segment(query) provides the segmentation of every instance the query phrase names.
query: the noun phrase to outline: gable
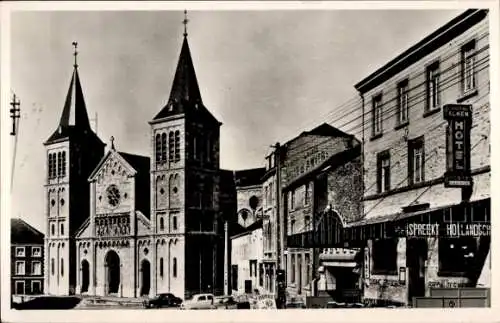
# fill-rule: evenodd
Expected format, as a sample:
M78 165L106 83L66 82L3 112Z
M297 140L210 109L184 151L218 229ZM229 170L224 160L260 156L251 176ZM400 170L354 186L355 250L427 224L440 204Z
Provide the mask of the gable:
M82 225L78 230L75 235L75 238L93 238L90 225L90 217L86 219Z
M121 176L125 177L134 176L137 172L120 154L113 150L110 150L101 160L97 166L89 177L89 181L94 181L100 179L105 176Z
M153 232L151 232L151 227L150 220L144 215L139 211L136 212L137 226L137 235L140 236L149 235Z

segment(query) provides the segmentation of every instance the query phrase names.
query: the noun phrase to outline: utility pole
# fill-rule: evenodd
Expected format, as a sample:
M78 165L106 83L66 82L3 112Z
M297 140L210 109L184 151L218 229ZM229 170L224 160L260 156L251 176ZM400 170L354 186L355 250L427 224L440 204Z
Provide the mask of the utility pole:
M16 131L16 119L19 119L20 117L20 101L16 100L17 99L16 94L13 94L13 98L11 103L9 104L13 107L10 110L11 115L10 116L12 119L12 132L10 133L12 136L16 136L17 132Z

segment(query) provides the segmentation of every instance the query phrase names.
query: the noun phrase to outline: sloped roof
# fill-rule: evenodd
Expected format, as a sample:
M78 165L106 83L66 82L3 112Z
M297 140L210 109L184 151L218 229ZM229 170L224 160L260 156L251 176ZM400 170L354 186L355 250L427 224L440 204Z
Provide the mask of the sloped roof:
M145 156L133 154L122 152L118 152L127 162L128 163L139 173L144 174L148 174L149 177L150 165L150 158Z
M234 170L235 185L240 187L243 186L247 186L258 185L262 183L262 179L266 172L266 170L263 166L262 168L257 168L235 171Z
M44 244L44 234L39 231L30 225L26 222L18 218L12 218L11 221L11 243L14 244L18 243L21 244Z
M153 121L180 114L188 114L193 118L199 118L205 121L210 121L214 123L221 124L217 120L208 110L203 104L194 67L187 39L185 36L184 38L169 98L167 103L153 119Z
M71 137L76 134L93 137L102 143L102 142L91 128L88 116L85 102L77 67L75 65L63 109L57 129L56 129L45 143L48 144L67 138Z

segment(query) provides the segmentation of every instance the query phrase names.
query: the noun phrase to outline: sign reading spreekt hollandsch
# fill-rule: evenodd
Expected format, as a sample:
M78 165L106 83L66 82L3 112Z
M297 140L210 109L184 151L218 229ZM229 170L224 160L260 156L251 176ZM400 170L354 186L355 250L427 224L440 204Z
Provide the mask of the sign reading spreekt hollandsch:
M448 104L443 107L444 119L448 121L446 136L447 165L444 177L444 183L445 187L459 187L463 188L472 186L472 179L470 171L470 133L472 121L472 105Z

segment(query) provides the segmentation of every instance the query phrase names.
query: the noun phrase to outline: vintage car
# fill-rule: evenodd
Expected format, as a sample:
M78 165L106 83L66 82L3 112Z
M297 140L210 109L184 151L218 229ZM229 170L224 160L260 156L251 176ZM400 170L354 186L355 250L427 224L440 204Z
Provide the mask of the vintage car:
M231 296L217 296L219 297L215 297L214 304L215 305L217 309L238 309L238 305L239 303Z
M151 308L172 307L177 307L181 305L182 303L182 299L170 293L162 293L160 294L159 294L155 297L144 301L144 307L147 308Z
M216 309L216 306L214 304L214 298L213 294L196 294L191 297L191 298L186 300L181 304L180 308L185 310L192 309Z

